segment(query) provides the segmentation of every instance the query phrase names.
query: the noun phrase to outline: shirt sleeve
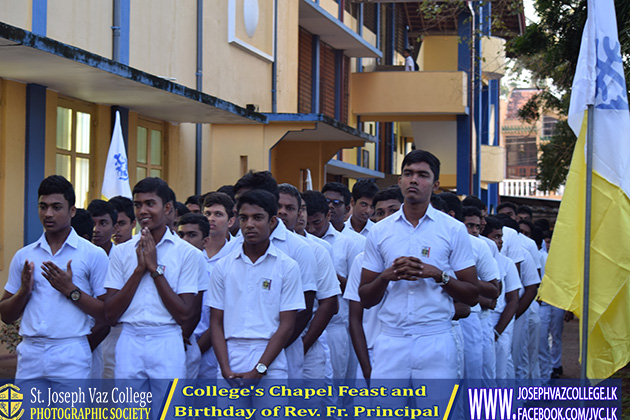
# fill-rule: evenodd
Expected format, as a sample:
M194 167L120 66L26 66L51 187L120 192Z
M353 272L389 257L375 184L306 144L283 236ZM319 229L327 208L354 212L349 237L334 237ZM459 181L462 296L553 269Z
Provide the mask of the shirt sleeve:
M366 239L365 250L363 260L363 268L376 273L381 273L385 270L384 263L383 259L378 249L378 238L377 236L378 230L374 229L369 232Z
M317 266L314 256L309 246L303 242L298 238L295 243L292 255L288 255L297 263L299 268L298 271L300 275L299 282L301 284L303 292L312 291L316 291L317 287L315 277L315 273Z
M468 233L464 224L462 223L457 223L453 229L452 235L451 252L449 260L449 266L456 272L471 267L475 265L471 244Z
M496 261L492 256L491 252L488 246L485 242L479 242L478 246L479 250L479 254L476 266L477 270L477 274L480 280L488 282L500 278L500 275L498 265Z
M123 262L123 248L128 248L128 246L118 246L112 249L106 276L104 283L104 287L110 289L121 290L127 280L124 275ZM135 256L135 246L133 249Z
M358 291L360 283L360 280L363 262L363 253L360 253L355 259L352 265L349 277L347 281L346 288L343 297L348 300L353 301L360 302L360 299Z
M202 269L204 262L202 252L195 248L187 244L184 244L191 249L181 248L185 253L181 266L177 283L176 294L192 293L195 294L198 292L198 287L201 276L206 275L207 271Z
M220 260L215 266L210 277L210 281L208 291L205 295L204 300L204 305L216 309L224 310L225 306L225 288L224 261Z
M280 311L301 310L306 308L303 291L300 285L299 277L300 275L297 262L289 258L282 258L279 263L283 265L283 274L282 289L280 301Z
M208 290L209 281L210 277L210 273L208 271L208 265L205 256L202 255L200 269L199 267L200 273L198 287L198 292L203 292Z
M518 271L514 262L508 259L506 266L507 270L504 283L505 294L512 291L521 289L522 285L518 273Z
M21 276L24 265L24 259L22 256L22 252L18 251L12 259L9 269L7 284L5 286L5 290L10 293L14 294L18 292L21 286Z
M93 297L103 296L106 293L105 284L109 268L109 259L105 251L101 248L96 248L94 251L94 258L90 263L90 281Z
M333 261L328 252L325 248L317 243L313 243L313 248L318 266L317 272L315 273L317 282L316 300L320 300L341 294L338 278L337 278Z
M536 268L535 263L529 252L525 251L525 259L521 265L521 278L523 286L525 287L538 284L541 282L540 276L539 276Z

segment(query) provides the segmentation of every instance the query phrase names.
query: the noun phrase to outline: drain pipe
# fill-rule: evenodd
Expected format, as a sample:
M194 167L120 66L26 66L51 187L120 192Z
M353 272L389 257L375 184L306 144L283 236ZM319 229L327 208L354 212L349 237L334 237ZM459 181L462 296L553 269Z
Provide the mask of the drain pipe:
M272 65L272 113L277 113L277 61L278 57L277 50L277 38L278 4L278 0L274 1L274 59Z
M469 176L469 183L468 188L469 194L474 194L473 163L473 158L472 154L473 146L473 135L475 132L475 112L476 108L475 103L475 95L476 89L475 85L476 81L476 33L476 13L475 13L473 1L468 1L467 4L471 14L471 59L469 76L470 78L470 94L468 99L470 116L469 118L470 134Z
M196 83L196 89L201 92L203 88L203 72L203 29L203 0L197 0L197 60ZM196 143L195 176L195 194L201 194L202 174L202 123L196 123Z
M121 0L113 0L113 24L111 28L113 31L113 60L119 62L120 62L120 48L121 26Z

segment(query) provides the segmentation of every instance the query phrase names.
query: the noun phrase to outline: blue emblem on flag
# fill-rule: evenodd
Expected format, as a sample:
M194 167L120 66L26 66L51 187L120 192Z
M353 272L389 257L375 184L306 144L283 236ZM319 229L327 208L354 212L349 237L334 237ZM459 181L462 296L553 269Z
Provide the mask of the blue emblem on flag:
M125 181L129 179L128 173L127 160L123 154L119 153L114 155L115 161L116 159L115 165L115 169L119 180Z
M628 110L627 94L619 42L615 40L612 46L610 37L604 37L600 45L600 39L596 39L597 51L597 73L596 86L597 90L596 97L596 108L603 109ZM603 52L606 56L604 60L600 59L600 52Z

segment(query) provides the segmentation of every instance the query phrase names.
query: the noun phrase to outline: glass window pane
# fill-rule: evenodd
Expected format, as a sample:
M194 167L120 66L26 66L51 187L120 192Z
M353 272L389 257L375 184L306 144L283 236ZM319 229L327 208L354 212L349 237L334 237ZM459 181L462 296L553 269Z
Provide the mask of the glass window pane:
M87 113L77 112L76 143L76 152L80 153L89 154L90 152L90 127L91 115Z
M89 175L90 163L89 159L81 158L77 157L76 162L74 186L76 195L76 203L77 207L87 208L88 203L89 183L90 179Z
M150 171L151 177L156 177L161 178L162 176L162 171L159 169L151 169Z
M147 177L147 169L143 167L137 167L136 170L136 182L138 182L143 179Z
M162 163L161 156L162 158L162 132L155 130L151 130L151 165L161 165Z
M142 163L147 163L147 128L142 127L138 127L137 132L137 162ZM139 178L139 180L143 178Z
M71 138L72 116L72 110L67 108L57 107L57 125L56 146L57 148L69 151L71 150Z
M68 155L56 154L56 167L55 174L63 176L67 179L71 181L71 157Z

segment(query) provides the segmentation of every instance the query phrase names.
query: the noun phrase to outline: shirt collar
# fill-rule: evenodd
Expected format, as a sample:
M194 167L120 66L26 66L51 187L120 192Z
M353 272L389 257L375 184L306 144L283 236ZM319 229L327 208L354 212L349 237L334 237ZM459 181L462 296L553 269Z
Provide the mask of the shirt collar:
M270 236L270 240L276 239L278 240L285 241L289 232L284 223L281 219L277 218L277 225L273 231Z
M253 263L255 265L260 263L266 259L269 254L274 257L278 257L278 250L276 246L275 247L273 243L270 239L269 246L265 252L261 257L257 259L255 263ZM243 249L244 241L240 247L239 252L234 254L234 259L239 259L239 258L248 263L251 263L250 258L245 255Z
M341 233L337 231L332 224L332 223L329 222L329 226L327 230L323 236L322 239L328 237L326 236L331 236L335 237Z
M68 236L60 248L58 252L62 250L65 245L71 246L72 248L77 249L80 238L74 229L75 228L71 228L71 230ZM44 231L36 243L36 247L39 247L45 250L52 255L51 249L46 239L45 233Z
M424 216L419 220L419 224L426 218L431 219L429 220L435 221L436 219L438 210L436 210L433 206L429 204L426 211ZM390 216L396 219L396 220L401 219L407 223L412 224L406 218L403 211L404 203L402 203L400 208L397 212Z

